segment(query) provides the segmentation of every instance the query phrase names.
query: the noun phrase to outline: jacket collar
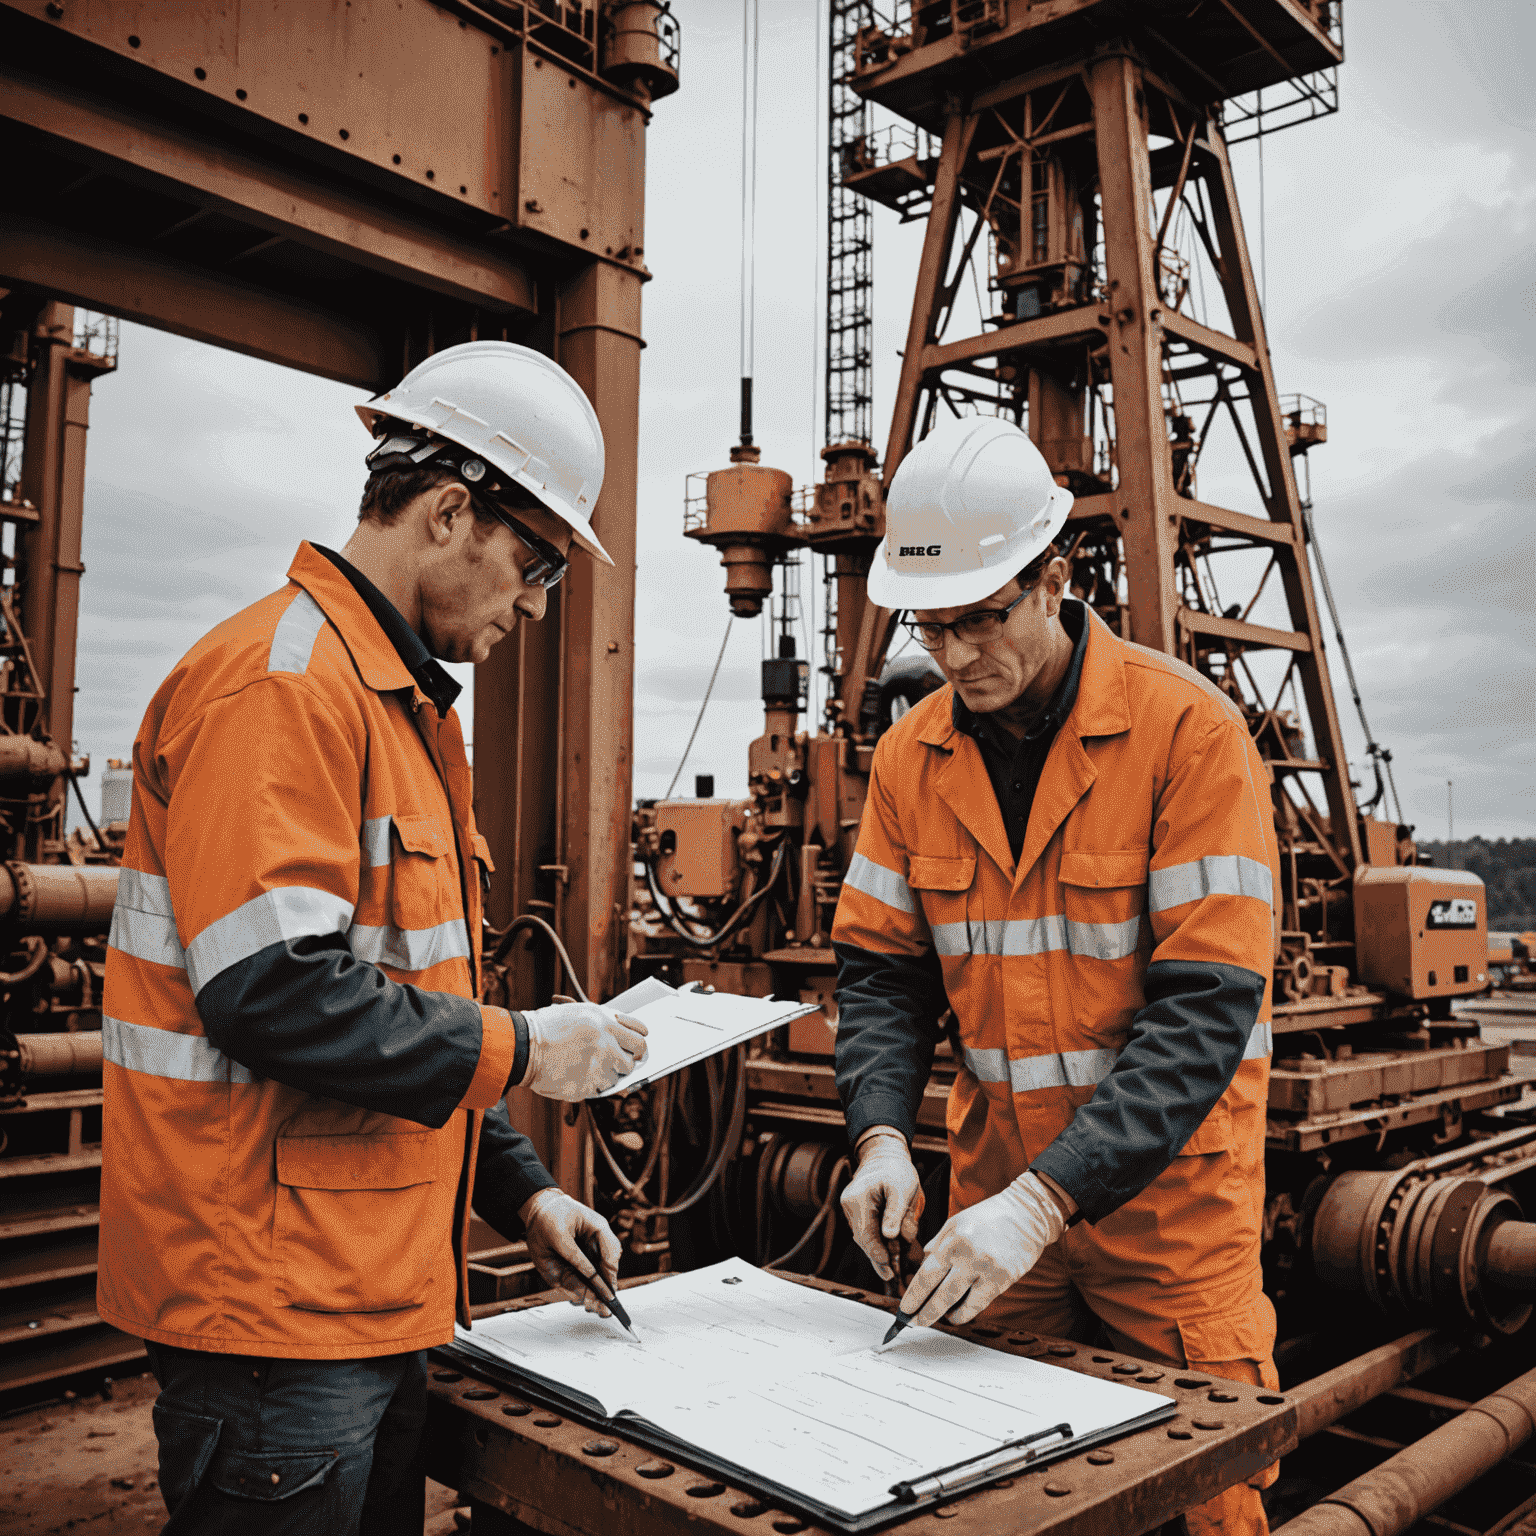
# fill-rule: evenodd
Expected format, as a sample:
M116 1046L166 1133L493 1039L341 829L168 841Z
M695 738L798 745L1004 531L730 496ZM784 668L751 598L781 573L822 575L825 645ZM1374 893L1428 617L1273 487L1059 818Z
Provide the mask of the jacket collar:
M302 542L287 573L316 602L342 637L365 685L380 692L417 688L420 683L359 591L338 566L307 541ZM429 698L426 688L420 689Z
M933 695L917 739L948 754L935 779L936 790L998 866L1021 880L1095 779L1095 768L1082 743L1083 738L1118 734L1131 728L1122 641L1088 608L1086 646L1077 696L1052 745L1032 807L1026 837L1017 866L1012 858L1000 812L976 743L954 726L950 687Z

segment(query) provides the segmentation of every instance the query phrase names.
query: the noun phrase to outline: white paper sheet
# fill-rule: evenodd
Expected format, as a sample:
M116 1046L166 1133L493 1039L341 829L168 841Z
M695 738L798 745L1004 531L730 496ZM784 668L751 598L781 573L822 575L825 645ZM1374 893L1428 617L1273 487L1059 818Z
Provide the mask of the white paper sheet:
M650 977L604 1005L643 1021L648 1029L646 1058L631 1072L598 1097L610 1097L629 1093L709 1056L815 1011L818 1005L717 992L709 993L688 989L674 989Z
M868 1307L774 1277L738 1259L627 1291L624 1298L645 1348L629 1345L616 1325L559 1302L483 1321L460 1340L595 1400L607 1416L634 1412L680 1440L852 1517L890 1502L889 1487L1064 1421L1079 1437L1140 1418L1167 1400L1156 1394L1007 1354L932 1330L909 1330L891 1350L874 1353L889 1320Z

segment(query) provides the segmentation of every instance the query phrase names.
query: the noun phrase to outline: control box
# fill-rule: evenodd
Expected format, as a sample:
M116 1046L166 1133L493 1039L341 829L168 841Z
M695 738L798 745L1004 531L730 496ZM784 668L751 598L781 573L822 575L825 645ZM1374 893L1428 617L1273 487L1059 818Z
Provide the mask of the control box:
M741 871L737 848L736 831L745 803L721 798L659 801L655 808L655 822L658 835L657 884L664 897L719 898L735 894Z
M1353 890L1357 963L1361 982L1415 1000L1469 995L1485 990L1488 984L1487 903L1484 882L1469 872L1417 866L1365 867L1357 870Z

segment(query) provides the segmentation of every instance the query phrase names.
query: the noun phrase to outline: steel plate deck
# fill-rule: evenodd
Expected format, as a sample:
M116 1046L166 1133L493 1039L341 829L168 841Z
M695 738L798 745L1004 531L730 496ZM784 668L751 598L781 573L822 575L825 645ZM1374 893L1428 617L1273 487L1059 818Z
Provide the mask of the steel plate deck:
M1043 1536L1137 1536L1257 1472L1296 1446L1297 1410L1288 1396L1056 1339L972 1325L951 1330L978 1343L1175 1397L1180 1409L1172 1420L977 1491L936 1509L928 1507L893 1529L999 1536L1014 1532ZM609 1432L602 1433L526 1402L507 1389L481 1383L458 1368L434 1364L429 1383L427 1470L430 1477L553 1536L640 1536L651 1532L822 1533L824 1528L765 1504L757 1497ZM895 1309L895 1300L819 1281L785 1276L887 1312ZM548 1300L537 1295L498 1310L518 1310Z

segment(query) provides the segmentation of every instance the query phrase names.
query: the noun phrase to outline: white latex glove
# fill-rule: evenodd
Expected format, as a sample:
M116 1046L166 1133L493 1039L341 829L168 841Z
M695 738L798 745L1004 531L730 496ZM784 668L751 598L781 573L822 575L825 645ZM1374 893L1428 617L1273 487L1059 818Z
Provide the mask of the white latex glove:
M605 1091L645 1059L647 1028L643 1022L591 1003L566 1003L524 1012L529 1034L529 1060L521 1085L544 1097L577 1103Z
M893 1130L870 1136L858 1146L858 1169L841 1197L842 1209L855 1239L883 1281L891 1279L890 1246L897 1241L915 1242L924 1200L920 1179L911 1159L905 1139Z
M548 1188L535 1193L521 1209L529 1253L541 1276L552 1286L561 1290L572 1304L607 1318L609 1311L583 1283L579 1276L599 1273L599 1283L610 1295L615 1291L622 1246L605 1219L561 1190ZM601 1262L595 1265L587 1249L597 1253Z
M915 1325L932 1326L942 1320L957 1324L970 1322L1005 1290L1033 1268L1046 1248L1062 1236L1066 1220L1056 1200L1036 1176L1027 1171L999 1193L951 1217L925 1250L925 1257L899 1305Z

